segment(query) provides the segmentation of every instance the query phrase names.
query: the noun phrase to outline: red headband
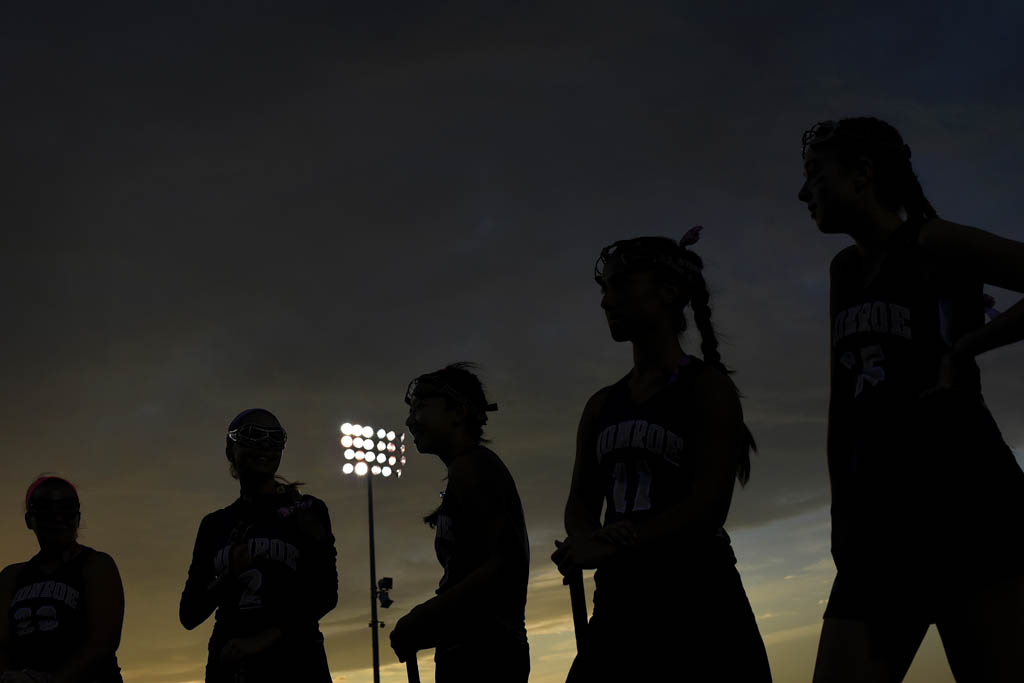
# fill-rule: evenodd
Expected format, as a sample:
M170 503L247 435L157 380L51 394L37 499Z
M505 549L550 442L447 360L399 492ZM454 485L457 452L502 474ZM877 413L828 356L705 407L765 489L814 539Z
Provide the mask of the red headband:
M65 479L55 476L42 476L33 482L27 490L25 501L26 503L26 508L29 505L30 499L35 490L44 483L48 481L59 481L68 485L72 490L77 498L78 496L77 491L73 484Z

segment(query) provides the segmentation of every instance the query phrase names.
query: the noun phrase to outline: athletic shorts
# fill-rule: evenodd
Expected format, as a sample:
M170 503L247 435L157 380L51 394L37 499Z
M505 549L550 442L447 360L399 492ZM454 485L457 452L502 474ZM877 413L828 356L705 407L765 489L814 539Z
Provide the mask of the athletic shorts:
M666 585L664 593L653 578L638 588L638 598L628 607L616 599L611 599L606 587L603 602L600 593L595 598L597 606L585 633L583 645L570 670L567 683L589 683L595 681L669 680L690 681L742 681L746 683L770 683L771 675L766 651L738 573L733 566L717 575L675 590ZM668 575L661 576L667 584Z

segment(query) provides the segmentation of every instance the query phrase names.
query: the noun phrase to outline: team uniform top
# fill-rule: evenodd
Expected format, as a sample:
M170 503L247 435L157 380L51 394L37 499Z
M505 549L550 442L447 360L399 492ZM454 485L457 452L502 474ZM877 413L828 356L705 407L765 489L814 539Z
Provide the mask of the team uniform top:
M447 633L440 634L439 653L448 645L454 645L468 637L466 629L471 629L473 638L489 635L526 644L525 611L530 552L522 505L513 478L504 464L494 452L480 445L456 458L449 467L448 483L436 518L435 553L444 571L436 593L441 594L457 585L484 564L494 552L502 557L501 574L475 602L473 609L480 613L449 615ZM493 537L495 527L500 531Z
M18 572L9 609L9 626L11 637L11 670L29 669L46 672L54 672L61 668L90 636L86 619L86 606L91 598L86 589L83 571L86 561L97 551L81 545L78 555L52 573L43 572L39 566L38 555L23 565ZM112 654L95 664L82 678L83 683L118 683L122 680L116 656Z
M605 397L587 437L585 447L596 459L600 481L605 493L605 526L624 520L643 523L690 496L693 490L693 467L688 445L695 427L693 416L695 403L701 399L692 392L692 380L701 372L718 372L695 357L686 356L674 380L645 402L636 404L629 395L628 375L613 385L601 390ZM640 550L623 553L599 568L595 576L597 588L594 607L613 599L619 588L632 592L650 582L651 568L661 566L675 573L700 573L733 566L736 562L728 534L721 528L698 539L692 536L668 539Z
M863 259L855 246L841 251L832 261L830 292L831 342L831 390L829 414L828 459L832 485L833 553L838 567L869 571L934 569L938 549L984 536L994 522L1013 512L1010 508L996 510L1009 494L1019 500L1024 491L1024 478L982 400L979 369L973 359L964 363L961 389L921 395L936 387L941 360L958 338L984 324L983 282L960 263L942 262L918 246L919 224L906 222L891 236L877 274L865 285Z
M231 639L251 636L271 626L279 627L285 635L271 650L278 656L296 649L323 641L317 622L336 605L338 583L335 546L326 505L314 496L280 493L237 500L229 506L207 515L200 524L187 581L181 599L182 621L200 622L216 608L216 621L210 641L210 670L226 642ZM217 581L227 570L231 549L235 543L245 543L255 562L235 580L227 576Z

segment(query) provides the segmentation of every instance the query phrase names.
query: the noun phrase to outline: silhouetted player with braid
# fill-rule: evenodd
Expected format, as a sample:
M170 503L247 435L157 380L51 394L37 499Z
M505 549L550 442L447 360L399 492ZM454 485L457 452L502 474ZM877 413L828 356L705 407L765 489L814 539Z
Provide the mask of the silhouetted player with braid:
M240 497L229 506L206 515L200 523L188 577L180 602L179 620L190 631L216 611L216 622L210 639L206 683L279 683L285 681L331 683L331 678L318 621L336 606L338 583L335 547L327 507L320 499L299 493L298 485L275 477L288 436L275 416L265 409L248 409L229 423L225 447L232 474L240 480Z
M109 555L78 543L80 501L75 487L65 479L55 476L41 476L30 485L26 494L25 524L36 536L41 550L27 562L9 565L0 572L0 682L5 683L122 683L116 654L120 641L124 612L124 590L116 564Z
M819 123L802 136L806 180L799 193L822 232L847 234L856 241L833 258L830 277L831 385L828 436L828 457L832 494L832 552L838 570L824 618L815 674L816 682L902 681L930 623L936 624L957 681L1024 681L1024 569L1020 536L1024 526L1024 476L982 400L977 354L1024 339L1024 304L1019 303L986 325L983 283L1024 292L1024 244L940 219L924 194L912 167L910 150L894 127L872 117Z
M736 559L724 527L736 479L748 481L753 438L744 424L739 396L718 353L701 258L687 246L697 241L700 228L694 228L678 243L663 237L644 237L616 242L602 251L594 271L613 340L633 343L633 369L618 382L597 392L587 403L579 425L576 460L565 515L567 537L551 557L564 575L582 568L597 568L594 608L581 649L568 675L569 682L655 680L765 682L771 679L766 653L736 567ZM701 336L702 361L683 352L678 338L686 326L684 310L689 303Z
M469 363L456 363L414 379L405 396L410 409L407 423L419 452L437 455L447 467L448 479L441 506L424 520L436 529L435 552L444 570L435 597L416 607L398 622L390 635L392 647L403 662L422 649L435 648L435 682L440 683L526 683L531 668L525 626L525 610L529 565L529 545L522 507L514 481L499 457L484 445L482 428L487 422L487 413L498 408L487 400L482 386Z

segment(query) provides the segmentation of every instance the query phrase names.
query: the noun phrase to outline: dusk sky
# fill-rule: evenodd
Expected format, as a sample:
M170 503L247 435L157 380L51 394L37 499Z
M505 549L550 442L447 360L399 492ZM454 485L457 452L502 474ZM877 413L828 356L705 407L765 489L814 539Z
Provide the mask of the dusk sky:
M340 602L321 624L335 681L371 680L365 481L340 475L339 425L346 421L400 429L405 418L404 391L410 378L460 359L478 362L497 411L486 432L515 477L524 505L533 555L527 617L535 683L561 683L575 651L568 594L548 558L562 527L579 414L588 396L630 369L630 348L609 339L591 269L603 245L645 233L678 237L695 223L706 226L699 244L725 359L744 395L745 416L760 445L748 487L737 490L727 525L777 683L810 681L824 606L832 582L825 447L828 370L827 274L829 259L850 239L820 234L796 196L802 181L800 134L818 120L872 114L896 125L908 143L925 192L942 217L1024 241L1024 59L1017 41L1024 24L1021 3L487 2L364 3L255 1L249 2L6 3L0 14L0 149L3 155L2 356L1 565L27 560L39 547L21 520L25 487L42 471L58 472L78 484L83 510L82 542L112 554L122 573L128 602L119 657L126 682L201 682L212 620L190 633L178 624L177 608L200 518L238 496L223 454L225 426L243 407L260 406L275 411L290 434L280 472L329 505L339 552ZM435 508L445 471L438 459L413 452L402 480L375 481L378 575L394 577L394 607L382 612L385 681L405 679L387 642L391 624L434 590L441 573L423 515ZM986 397L1009 445L1024 459L1024 349L1011 347L981 357ZM953 681L933 627L906 679L912 683ZM988 287L1003 310L1019 296ZM668 566L652 579L652 591L674 580ZM423 653L421 672L430 681L433 653Z

